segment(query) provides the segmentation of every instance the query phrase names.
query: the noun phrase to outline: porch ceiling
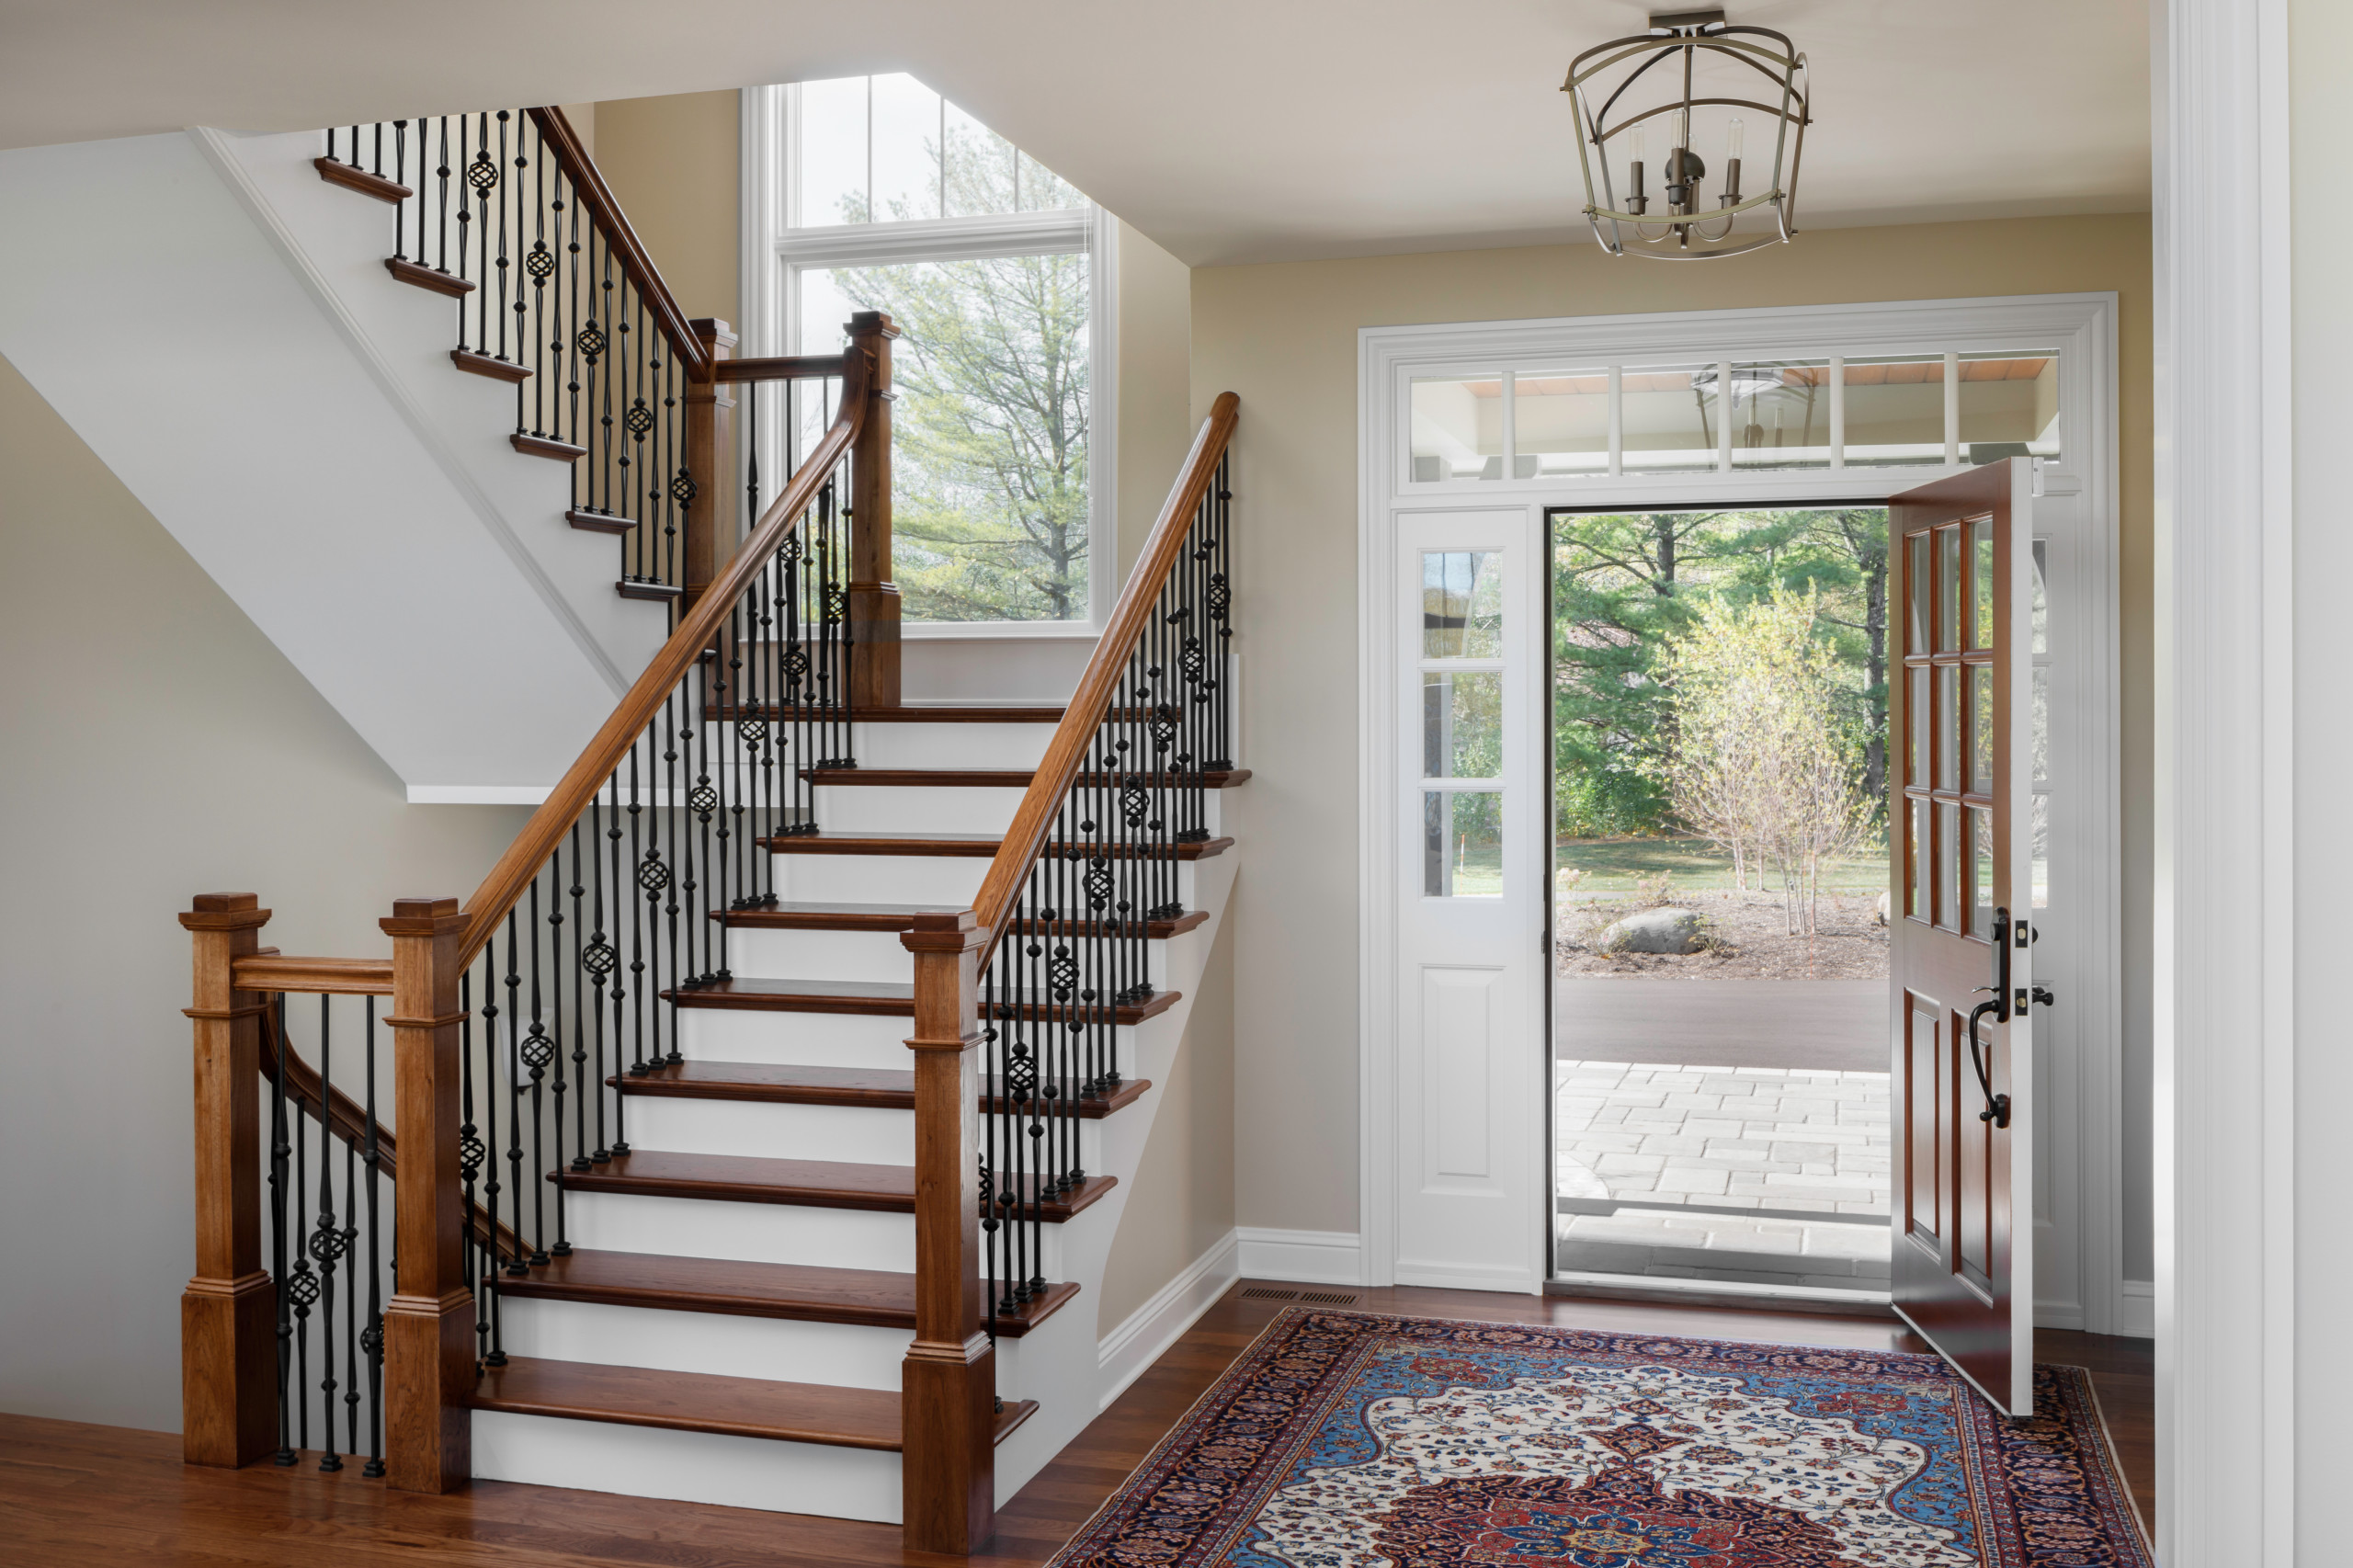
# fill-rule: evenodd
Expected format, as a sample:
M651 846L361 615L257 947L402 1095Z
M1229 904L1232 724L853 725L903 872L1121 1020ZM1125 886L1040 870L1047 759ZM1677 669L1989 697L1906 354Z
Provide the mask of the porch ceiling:
M1551 242L1577 236L1578 183L1566 101L1555 89L1577 50L1641 27L1647 6L1624 0L1198 0L1185 6L1105 6L1072 0L882 0L819 6L801 0L705 0L688 7L609 0L408 0L395 8L331 0L0 0L0 147L122 136L198 124L244 130L289 130L518 103L620 98L874 71L906 70L937 86L1192 265ZM1804 222L1816 226L2146 209L2151 172L2145 0L1972 0L1965 6L1886 0L1734 0L1733 19L1787 29L1812 56L1820 120L1807 145Z

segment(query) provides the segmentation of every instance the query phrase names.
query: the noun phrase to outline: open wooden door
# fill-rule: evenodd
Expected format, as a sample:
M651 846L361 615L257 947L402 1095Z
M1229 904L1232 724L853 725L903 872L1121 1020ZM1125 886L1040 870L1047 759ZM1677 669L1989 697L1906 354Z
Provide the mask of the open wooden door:
M2007 1415L2019 1420L2032 1414L2033 1243L2033 1122L2030 952L2031 462L2011 458L1902 494L1891 500L1895 618L1903 631L1902 676L1891 684L1890 722L1902 767L1891 770L1892 1116L1893 1130L1892 1298L1901 1314Z

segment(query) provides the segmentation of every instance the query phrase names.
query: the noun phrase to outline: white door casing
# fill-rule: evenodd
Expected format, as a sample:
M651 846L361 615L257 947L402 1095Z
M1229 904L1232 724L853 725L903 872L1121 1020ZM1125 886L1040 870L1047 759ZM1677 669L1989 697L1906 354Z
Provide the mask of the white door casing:
M1395 1278L1404 1283L1492 1290L1540 1289L1544 1274L1544 1228L1525 1196L1542 1173L1543 1096L1524 1092L1530 1061L1541 1071L1545 868L1535 849L1543 828L1542 743L1535 720L1541 657L1540 517L1518 507L1412 517L1397 528L1394 628L1415 676L1395 683L1395 898L1400 927L1388 1001L1400 1024L1397 1123ZM1498 876L1462 867L1463 823L1486 821L1499 815L1503 849ZM1465 626L1431 627L1438 603L1467 610ZM1490 723L1499 730L1500 768L1488 768Z
M1877 501L1961 467L1736 468L1415 482L1411 436L1411 381L1416 377L1503 377L1508 403L1511 373L1631 365L2032 351L2058 354L2062 455L2038 466L2035 518L2048 602L2050 892L2035 971L2061 1000L2039 1019L2036 1234L2039 1324L2118 1333L2128 1320L2121 1262L2121 925L2119 832L2116 295L2091 293L1365 328L1359 333L1360 1055L1360 1234L1366 1284L1417 1279L1401 1209L1404 1109L1421 1093L1392 976L1405 961L1399 857L1405 844L1400 685L1415 677L1396 619L1403 529L1419 516L1518 513L1539 541L1548 507L1725 506L1798 506ZM1546 1094L1541 1044L1510 1059L1508 1093L1540 1103ZM1518 1251L1501 1248L1478 1269L1490 1280L1522 1278ZM1547 1207L1542 1158L1531 1158L1524 1201L1531 1216ZM1541 749L1526 760L1530 794L1543 791ZM1495 470L1514 476L1524 468L1507 444ZM1527 1016L1540 1041L1543 1025L1540 988Z

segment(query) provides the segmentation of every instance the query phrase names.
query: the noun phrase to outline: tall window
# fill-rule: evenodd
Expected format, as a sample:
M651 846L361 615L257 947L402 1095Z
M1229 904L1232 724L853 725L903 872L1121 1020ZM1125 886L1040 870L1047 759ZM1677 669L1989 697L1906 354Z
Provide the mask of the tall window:
M906 620L916 623L1084 623L1091 618L1097 528L1090 460L1097 349L1099 218L1086 198L1025 153L911 76L890 74L801 83L783 90L775 127L784 152L773 246L785 352L834 353L853 311L885 311L904 334L894 346L893 570Z

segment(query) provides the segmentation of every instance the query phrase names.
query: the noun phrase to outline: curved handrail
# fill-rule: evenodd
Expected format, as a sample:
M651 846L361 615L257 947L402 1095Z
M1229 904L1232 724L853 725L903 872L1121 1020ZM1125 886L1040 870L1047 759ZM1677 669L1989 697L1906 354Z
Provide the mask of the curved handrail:
M529 112L629 278L652 311L690 381L706 383L712 379L714 360L659 272L565 114L559 107L529 108Z
M1182 552L1194 513L1206 494L1238 422L1239 396L1228 391L1218 395L1199 430L1152 531L974 900L975 922L988 932L978 960L984 969L1002 934L1006 915L1048 839L1056 816L1086 759L1124 669Z
M812 505L835 465L856 442L864 425L872 362L870 354L850 352L835 418L725 568L701 592L667 641L463 907L470 921L459 960L460 968L471 963L676 687L716 638L744 593Z

